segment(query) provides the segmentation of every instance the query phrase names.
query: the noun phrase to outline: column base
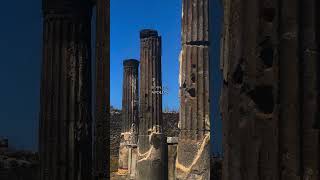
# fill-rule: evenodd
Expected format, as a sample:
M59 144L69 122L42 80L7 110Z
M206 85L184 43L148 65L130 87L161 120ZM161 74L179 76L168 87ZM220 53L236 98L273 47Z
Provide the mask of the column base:
M128 173L128 179L135 179L136 177L136 171L137 155L137 145L129 145L129 159L128 166L129 164Z
M129 152L128 141L131 134L128 132L126 133L121 133L121 137L119 151L119 161L118 170L119 174L123 174L128 171L128 160Z
M167 180L167 172L166 143L166 139L163 133L153 133L150 135L139 135L138 146L138 153L137 168L136 179L139 180Z
M192 140L184 139L179 140L179 143L177 151L176 170L176 179L179 180L209 180L210 178L210 132L208 132L201 141Z

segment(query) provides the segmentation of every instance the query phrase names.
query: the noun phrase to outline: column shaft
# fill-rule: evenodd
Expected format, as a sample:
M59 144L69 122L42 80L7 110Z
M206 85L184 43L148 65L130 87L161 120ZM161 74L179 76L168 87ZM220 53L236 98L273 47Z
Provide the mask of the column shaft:
M140 70L141 76L140 80L141 84L140 89L140 113L139 111L140 118L139 127L138 150L137 173L137 179L142 180L147 180L151 179L158 180L162 180L167 177L166 173L165 148L165 138L162 129L162 99L161 88L162 84L161 73L161 37L153 30L143 30L140 32L141 48L141 61Z
M39 136L40 161L41 167L40 175L42 180L67 180L91 179L91 167L92 157L91 144L92 140L91 131L91 68L90 35L91 3L87 2L75 7L64 6L56 2L44 1L44 35L41 89L40 131Z
M180 121L181 129L177 151L176 174L177 179L210 179L210 162L205 159L210 159L210 132L209 103L209 27L209 22L208 18L209 12L209 0L183 0L183 6L182 29L182 47L180 67Z
M319 66L317 62L319 37L316 9L320 4L313 0L304 1L300 0L291 1L287 0L263 0L259 1L251 0L225 0L225 17L222 54L222 68L224 79L221 102L224 131L224 148L223 179L228 180L237 179L241 180L270 179L292 180L305 179L319 179L319 131L317 110L319 101L317 97L319 84Z
M109 136L110 132L109 128L110 126L110 101L109 97L110 91L110 40L109 42L110 34L110 0L96 0L96 58L95 67L96 71L95 84L95 116L94 139L94 153L93 157L94 161L94 180L104 180L110 178L110 169L109 165L108 160L110 156L110 150L107 146L110 144L110 140Z
M127 171L128 169L128 164L129 146L136 143L137 135L138 113L138 73L139 61L132 59L128 60L124 60L123 86L122 109L122 126L121 139L119 151L119 169Z

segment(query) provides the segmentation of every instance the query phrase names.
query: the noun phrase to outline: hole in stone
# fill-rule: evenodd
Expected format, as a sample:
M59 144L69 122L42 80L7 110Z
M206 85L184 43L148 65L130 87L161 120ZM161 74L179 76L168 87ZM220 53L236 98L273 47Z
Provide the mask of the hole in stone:
M151 110L151 106L148 106L147 111L150 112Z
M196 68L196 65L194 64L192 64L192 68Z
M268 68L272 67L273 63L273 56L274 52L272 47L268 46L270 47L266 47L261 50L260 54L260 58L261 58L263 62L267 67Z
M262 12L262 16L264 20L268 22L272 22L275 16L275 9L273 8L264 8Z
M259 44L261 48L260 54L259 56L263 62L266 66L268 68L272 67L273 63L274 50L273 49L271 41L269 36L266 36L264 40L265 41L263 41Z
M191 97L195 97L196 92L195 94L195 88L192 88L187 91Z
M148 96L148 94L145 94L146 99Z
M194 73L191 74L191 79L192 83L195 83L196 78Z
M244 73L240 64L238 64L234 73L233 74L233 78L234 82L238 84L242 84L243 80L243 75Z
M182 86L184 88L186 88L186 82L184 82Z
M273 112L274 106L273 92L273 88L270 86L259 86L250 92L249 93L250 96L257 106L258 109L264 113L266 113L268 114Z

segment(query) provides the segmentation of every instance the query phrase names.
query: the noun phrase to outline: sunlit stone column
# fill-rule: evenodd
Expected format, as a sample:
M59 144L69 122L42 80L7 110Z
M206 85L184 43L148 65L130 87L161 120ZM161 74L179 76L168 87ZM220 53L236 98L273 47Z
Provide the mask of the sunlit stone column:
M192 0L184 0L183 3L182 30L182 49L180 63L180 120L179 124L181 129L177 151L176 170L176 178L180 180L190 179L210 179L210 130L209 107L209 76L208 72L209 66L209 52L208 17L209 11L208 4L209 0L200 0L196 1Z
M161 71L161 38L155 30L142 30L140 33L141 49L140 72L141 74L140 79L140 110L139 115L140 115L138 143L137 177L140 180L162 180L167 177L166 172L165 148L166 144L166 139L163 133L162 120L162 95L159 90L162 84Z

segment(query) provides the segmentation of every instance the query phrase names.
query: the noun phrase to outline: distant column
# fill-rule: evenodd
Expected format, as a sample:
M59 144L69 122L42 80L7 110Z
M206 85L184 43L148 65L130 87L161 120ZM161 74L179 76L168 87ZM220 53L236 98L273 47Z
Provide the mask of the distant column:
M165 146L166 140L162 128L162 95L159 88L162 84L161 73L161 38L155 30L142 30L140 33L141 49L140 53L141 58L140 73L141 73L140 80L140 117L139 128L138 149L137 172L137 179L142 180L162 180L167 177L166 173Z
M119 151L119 169L128 170L129 145L138 143L136 141L137 129L136 129L138 122L138 83L138 73L139 61L134 59L124 60L123 66L124 65L123 85L122 106L122 129L120 146Z
M91 126L92 122L91 113L91 38L90 38L92 2L88 0L79 1L71 0L43 0L44 25L43 34L43 54L41 84L41 95L39 137L39 148L41 169L40 174L42 180L88 180L92 178L92 139Z
M209 76L208 72L209 66L209 51L208 18L209 10L208 6L209 0L201 0L197 1L189 0L184 0L183 5L182 30L182 49L180 63L180 130L181 128L177 153L176 168L176 178L181 180L190 179L210 179L210 132L209 103Z

